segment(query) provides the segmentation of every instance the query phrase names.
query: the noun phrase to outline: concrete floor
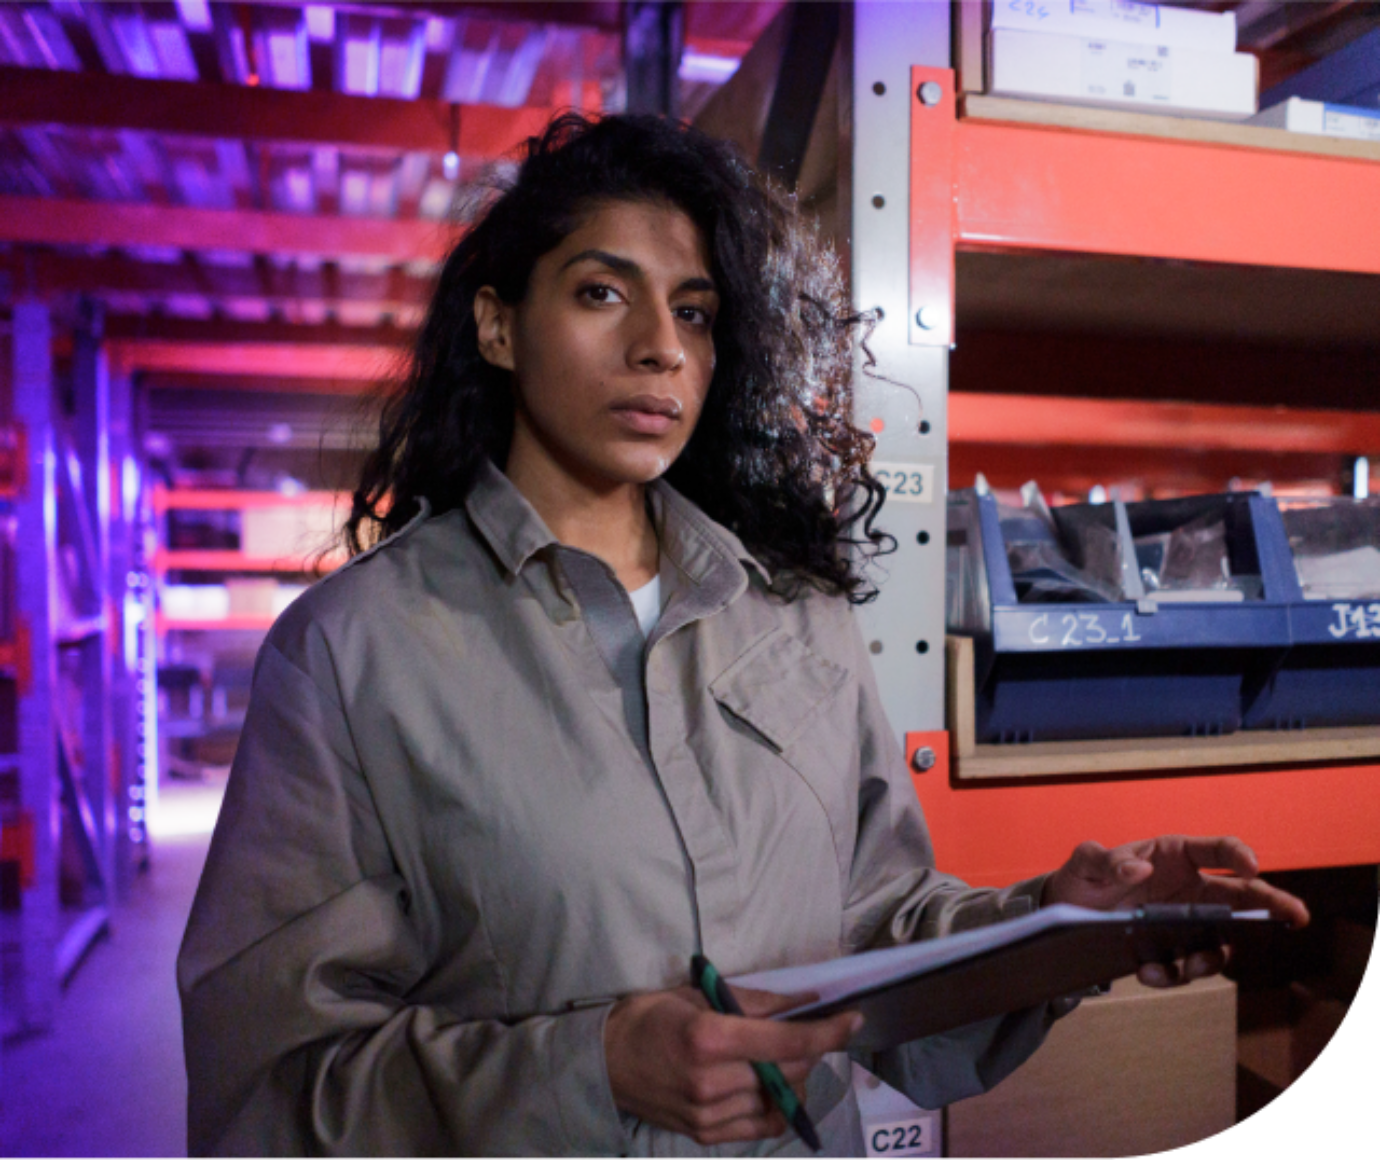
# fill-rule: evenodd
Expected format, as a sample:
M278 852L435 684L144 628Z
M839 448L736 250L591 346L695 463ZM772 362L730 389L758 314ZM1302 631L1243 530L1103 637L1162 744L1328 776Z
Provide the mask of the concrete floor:
M60 998L52 1030L5 1046L0 1101L0 1156L186 1156L186 1088L179 1007L174 974L176 955L204 859L222 787L173 783L164 788L154 828L151 866L135 880L129 899L112 914L110 935L93 946Z

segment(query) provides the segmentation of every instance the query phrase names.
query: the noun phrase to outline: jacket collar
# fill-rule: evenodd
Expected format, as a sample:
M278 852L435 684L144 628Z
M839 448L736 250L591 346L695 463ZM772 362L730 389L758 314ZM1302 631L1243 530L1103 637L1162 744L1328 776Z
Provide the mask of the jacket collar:
M745 568L753 569L769 584L771 574L748 552L736 535L715 522L663 480L656 480L648 488L662 552L695 584L705 584L717 570L728 567L737 571L740 582L746 583ZM559 543L531 504L493 463L486 458L464 503L472 522L507 571L516 576L534 555Z

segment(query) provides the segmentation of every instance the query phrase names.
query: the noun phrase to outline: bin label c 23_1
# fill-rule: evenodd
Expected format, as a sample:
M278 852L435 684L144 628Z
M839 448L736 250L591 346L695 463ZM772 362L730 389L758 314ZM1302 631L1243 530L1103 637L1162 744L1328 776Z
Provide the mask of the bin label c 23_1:
M1117 615L1084 612L1047 613L1035 617L1029 624L1028 633L1030 641L1037 645L1057 645L1062 648L1138 643L1142 638L1136 631L1132 612L1121 613L1119 625Z

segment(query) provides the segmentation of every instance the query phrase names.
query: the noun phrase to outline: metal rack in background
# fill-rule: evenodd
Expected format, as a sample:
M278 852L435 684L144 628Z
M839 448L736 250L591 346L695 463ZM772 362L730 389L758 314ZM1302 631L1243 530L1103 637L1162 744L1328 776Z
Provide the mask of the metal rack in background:
M46 304L25 300L13 308L7 372L12 380L14 461L9 508L14 537L12 580L5 585L8 666L0 677L13 715L13 754L0 760L0 820L3 824L3 896L0 900L0 987L3 991L3 1035L37 1031L52 1023L58 993L95 941L110 930L112 907L147 856L146 801L156 781L144 732L153 703L148 585L141 559L140 471L134 454L132 389L127 377L111 375L102 346L100 310L83 308L73 336L69 379L57 373L52 317Z

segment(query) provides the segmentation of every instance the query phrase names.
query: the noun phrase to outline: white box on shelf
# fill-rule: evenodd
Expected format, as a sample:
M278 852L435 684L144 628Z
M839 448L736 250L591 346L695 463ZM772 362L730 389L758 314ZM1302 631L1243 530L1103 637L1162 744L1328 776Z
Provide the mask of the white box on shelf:
M1168 46L1070 37L994 27L988 39L988 87L991 94L1171 115L1240 121L1256 113L1258 90L1258 60L1247 53L1210 53Z
M229 614L233 616L267 616L273 613L277 582L274 578L248 577L231 577L225 583L229 601Z
M1380 142L1380 109L1367 109L1295 97L1291 97L1282 102L1262 111L1249 120L1251 124L1280 128L1295 132Z
M161 586L159 595L161 610L166 617L179 620L223 620L230 614L230 596L226 585L178 585L166 584Z
M246 556L271 559L309 555L329 546L337 527L335 509L326 504L297 504L281 506L247 507L241 514L241 550Z
M1237 46L1235 13L1206 11L1137 2L1133 0L994 0L991 27L1088 38L1104 38L1133 43L1164 45L1215 53L1233 53Z

